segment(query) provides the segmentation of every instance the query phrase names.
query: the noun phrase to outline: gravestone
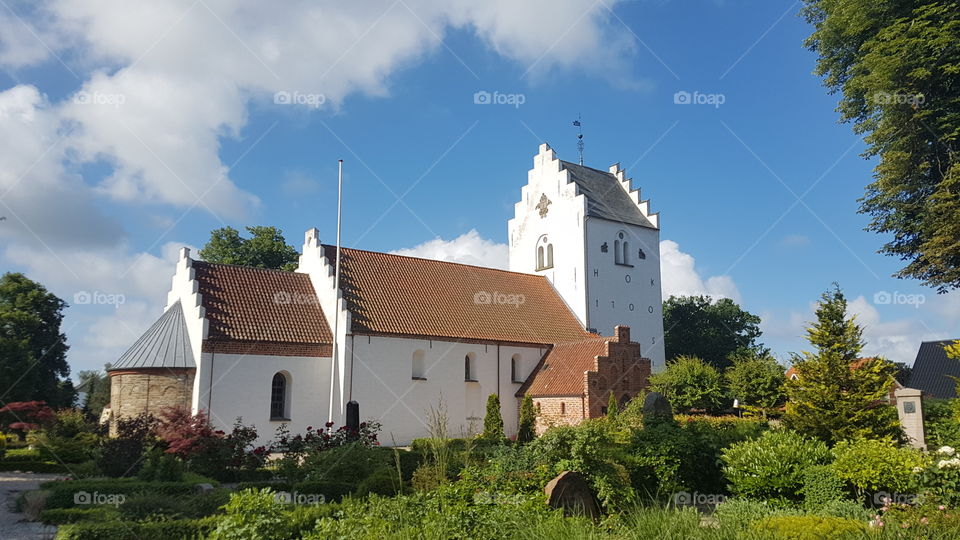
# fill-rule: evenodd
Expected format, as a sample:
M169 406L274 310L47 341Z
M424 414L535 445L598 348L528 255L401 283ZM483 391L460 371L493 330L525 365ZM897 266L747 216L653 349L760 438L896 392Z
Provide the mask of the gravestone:
M673 420L673 415L672 408L668 400L661 394L657 392L650 392L645 398L642 411L644 421L651 420Z
M601 511L598 503L585 479L578 473L571 471L565 471L550 481L545 488L545 492L548 498L548 504L554 508L562 508L567 516L577 515L597 519L601 518Z

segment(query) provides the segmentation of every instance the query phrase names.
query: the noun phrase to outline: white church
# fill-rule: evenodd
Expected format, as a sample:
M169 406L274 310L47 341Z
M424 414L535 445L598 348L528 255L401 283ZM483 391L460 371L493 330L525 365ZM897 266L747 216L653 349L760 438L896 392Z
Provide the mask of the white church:
M520 399L531 394L538 410L537 429L603 415L611 392L623 402L644 388L650 372L664 365L658 217L617 164L604 171L560 160L547 144L541 144L509 224L509 271L360 250L342 247L339 288L335 287L336 247L322 243L317 228L306 231L298 268L291 272L210 263L191 258L189 248L181 249L164 313L109 370L112 386L109 416L114 420L177 405L206 412L218 428L228 430L237 417L257 428L263 443L285 422L293 434L331 420L342 426L349 400L359 402L361 418L380 421L383 444L405 444L426 434L427 411L444 403L452 437L480 431L488 394L499 394L507 435L516 434Z

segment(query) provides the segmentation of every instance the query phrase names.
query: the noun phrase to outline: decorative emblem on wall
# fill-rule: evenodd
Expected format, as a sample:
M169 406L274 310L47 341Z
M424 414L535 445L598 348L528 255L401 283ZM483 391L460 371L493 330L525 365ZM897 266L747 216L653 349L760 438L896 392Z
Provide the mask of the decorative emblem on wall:
M545 194L542 194L539 202L536 207L539 211L539 214L541 218L545 217L548 212L548 206L552 203Z
M608 251L608 244L609 243L605 242L601 245L601 252L603 253L607 253Z
M639 259L646 259L646 255L643 249L639 249L638 256Z

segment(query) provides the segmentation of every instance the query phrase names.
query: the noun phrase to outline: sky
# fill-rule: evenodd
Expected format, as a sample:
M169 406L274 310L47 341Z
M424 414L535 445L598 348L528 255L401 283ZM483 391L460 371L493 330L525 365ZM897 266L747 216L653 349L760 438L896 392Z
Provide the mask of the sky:
M837 123L836 101L814 74L816 56L802 45L811 28L798 16L800 2L765 0L607 0L288 2L194 0L133 3L86 0L5 1L0 14L0 271L22 271L68 302L64 323L73 373L115 361L162 312L180 246L200 247L218 226L278 225L299 249L306 228L319 227L322 242L335 240L337 159L344 159L343 245L499 267L506 266L507 223L540 143L548 142L563 160L577 161L575 119L582 121L585 165L603 169L618 161L661 218L663 293L728 296L762 318L763 340L781 360L805 349L804 328L820 295L838 281L865 331L866 352L910 364L921 341L959 337L960 294L939 295L915 281L895 279L901 261L876 253L886 238L864 230L869 218L856 211L876 163L861 156L866 147L850 126Z

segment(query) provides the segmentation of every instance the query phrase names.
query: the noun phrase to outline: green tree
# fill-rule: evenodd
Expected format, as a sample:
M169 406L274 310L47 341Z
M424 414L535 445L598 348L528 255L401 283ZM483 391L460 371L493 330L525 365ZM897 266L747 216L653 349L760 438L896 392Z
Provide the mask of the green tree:
M872 216L868 229L891 238L880 251L907 261L896 276L919 279L943 292L960 286L960 174L960 91L960 12L955 3L942 0L806 0L802 13L815 29L805 44L819 55L817 71L832 94L840 91L839 120L853 123L855 133L864 134L868 147L864 157L880 157L861 203L861 212Z
M532 441L535 435L535 421L536 415L532 396L525 395L521 403L519 418L519 426L518 430L517 441L522 443Z
M726 401L722 378L717 369L699 358L690 356L680 356L668 362L665 369L650 376L650 389L664 395L670 403L675 412L690 412L694 410L704 410L710 413L715 413L722 409Z
M486 441L493 443L499 443L505 440L504 429L504 425L502 417L499 396L496 394L489 394L486 405L486 413L484 419L484 429L481 438Z
M607 409L606 413L608 417L612 419L616 417L619 411L619 405L617 399L611 390L608 400Z
M64 309L67 304L38 283L19 273L6 273L0 280L0 361L0 388L4 393L0 398L4 402L42 400L54 407L71 407L76 399L76 393L69 379L70 370L66 360L66 337L60 330Z
M209 262L264 268L279 269L291 271L296 269L299 255L295 248L287 244L281 229L265 226L245 227L251 238L243 238L237 230L231 227L225 227L213 230L209 241L199 252L200 257Z
M756 341L761 334L759 317L743 310L730 299L723 298L715 300L704 296L688 296L676 297L672 296L664 302L663 311L665 333L664 340L667 360L682 356L695 356L721 370L725 369L730 363L728 358L730 354L743 349L761 349L762 345Z
M817 321L807 329L808 340L816 349L814 353L806 352L794 359L794 368L799 378L786 382L788 399L784 420L788 427L830 443L859 438L901 438L902 434L895 408L885 402L897 369L891 362L877 358L857 359L862 348L862 328L856 324L854 317L847 317L847 301L836 283L834 289L823 294L816 310Z
M103 409L110 405L111 387L111 383L108 375L105 370L110 368L110 364L106 364L103 372L95 370L88 370L80 371L78 375L79 383L76 390L85 392L85 398L81 408L89 417L98 418Z
M741 406L748 410L756 410L765 418L769 410L774 409L782 405L785 400L785 392L784 385L785 381L784 368L770 355L748 351L732 356L732 366L728 368L724 374L732 398L738 399Z

